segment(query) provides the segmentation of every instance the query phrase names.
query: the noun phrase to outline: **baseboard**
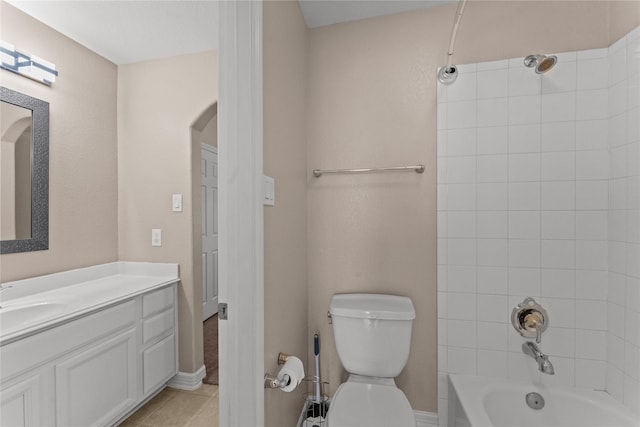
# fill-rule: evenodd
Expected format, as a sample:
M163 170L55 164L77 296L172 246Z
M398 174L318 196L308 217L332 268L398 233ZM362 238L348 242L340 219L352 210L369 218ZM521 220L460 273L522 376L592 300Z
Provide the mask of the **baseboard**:
M420 411L414 411L416 422L416 427L438 427L438 415L435 413Z
M192 391L197 389L201 387L203 378L204 379L206 375L205 365L202 365L200 369L193 373L189 373L179 372L166 384L170 387L183 390Z

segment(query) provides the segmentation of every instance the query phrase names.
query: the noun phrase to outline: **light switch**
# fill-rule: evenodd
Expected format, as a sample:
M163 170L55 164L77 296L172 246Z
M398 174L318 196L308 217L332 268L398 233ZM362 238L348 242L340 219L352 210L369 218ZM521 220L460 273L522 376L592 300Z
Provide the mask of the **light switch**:
M151 242L152 246L161 246L162 242L162 234L161 229L152 229L152 237Z
M268 176L263 176L263 185L264 195L263 204L267 206L275 206L275 182L273 178Z
M182 212L183 208L182 207L182 194L173 194L172 197L172 211L175 212Z

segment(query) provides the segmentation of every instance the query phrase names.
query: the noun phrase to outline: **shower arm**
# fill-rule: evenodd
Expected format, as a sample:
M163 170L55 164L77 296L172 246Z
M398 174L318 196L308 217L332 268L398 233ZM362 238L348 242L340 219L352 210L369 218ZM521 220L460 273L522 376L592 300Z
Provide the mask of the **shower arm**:
M452 30L450 41L449 48L447 52L446 69L447 71L451 69L452 63L452 58L454 51L455 40L457 33L459 25L467 0L459 0L457 9L454 20L454 24Z

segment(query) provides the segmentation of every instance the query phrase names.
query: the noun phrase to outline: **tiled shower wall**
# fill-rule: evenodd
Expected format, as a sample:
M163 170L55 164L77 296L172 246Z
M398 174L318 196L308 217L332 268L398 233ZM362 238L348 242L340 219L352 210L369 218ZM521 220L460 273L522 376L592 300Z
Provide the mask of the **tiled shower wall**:
M638 29L610 48L559 54L557 67L542 76L523 66L523 58L459 66L459 79L451 86L438 85L438 353L440 425L446 425L447 372L520 379L596 389L611 389L611 394L628 404L638 389L639 256L638 177L639 150ZM539 374L535 361L521 352L523 338L510 326L510 310L527 296L533 297L548 310L551 325L544 334L540 348L551 357L557 375L551 376ZM619 352L606 351L614 341L626 359L621 361ZM610 290L607 282L617 280L617 293Z
M609 47L609 162L608 259L607 358L606 391L636 411L640 411L640 28Z

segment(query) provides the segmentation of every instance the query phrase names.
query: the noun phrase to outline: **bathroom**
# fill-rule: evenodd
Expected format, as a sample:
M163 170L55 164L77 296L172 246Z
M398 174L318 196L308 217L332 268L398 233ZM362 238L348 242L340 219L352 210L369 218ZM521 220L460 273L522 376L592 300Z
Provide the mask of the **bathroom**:
M332 343L331 327L325 318L331 295L337 292L388 292L410 296L417 310L409 363L397 382L415 409L431 425L445 396L438 393L439 365L437 332L442 309L437 307L438 278L437 233L437 87L435 70L444 63L456 4L323 27L308 29L297 2L267 2L263 3L264 173L276 179L276 205L264 209L264 304L258 299L250 304L264 307L264 315L256 325L264 325L264 342L255 358L263 361L256 374L275 371L278 351L313 356L310 336L319 331L322 341L322 373L331 394L345 378ZM149 212L157 209L136 198L141 193L121 178L122 168L143 161L133 153L124 155L108 142L120 139L115 117L98 123L103 140L87 159L110 159L103 171L88 163L85 170L76 171L68 165L82 163L66 157L72 149L52 155L52 166L58 164L60 196L52 199L52 240L60 242L47 253L33 253L23 261L2 258L3 270L15 271L3 281L122 259L180 262L188 266L190 261L171 253L151 253L147 247L147 229L154 228ZM453 63L464 64L518 58L534 53L560 53L607 47L640 25L638 2L470 2L460 24ZM264 404L264 425L295 425L301 406L300 396L268 390L243 398ZM169 153L148 150L137 156L152 156L159 170L175 170L182 187L174 190L169 182L157 190L170 195L189 186L187 157L177 148ZM425 163L425 173L313 177L311 170L412 164ZM81 229L72 213L92 208L91 217L102 219L99 231L93 222ZM86 82L113 95L116 86L94 78ZM186 356L181 371L194 372L199 364ZM142 224L116 211L115 207L141 215ZM87 178L98 179L99 193L90 191ZM196 341L197 332L187 329L186 336ZM176 170L175 159L182 159L182 173ZM549 305L550 318L561 315ZM505 323L512 307L504 306ZM68 218L56 225L53 218ZM188 233L189 225L176 233ZM207 106L204 102L194 117ZM138 226L146 231L136 235Z

